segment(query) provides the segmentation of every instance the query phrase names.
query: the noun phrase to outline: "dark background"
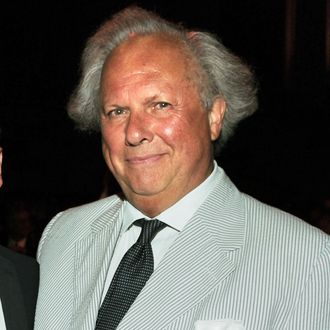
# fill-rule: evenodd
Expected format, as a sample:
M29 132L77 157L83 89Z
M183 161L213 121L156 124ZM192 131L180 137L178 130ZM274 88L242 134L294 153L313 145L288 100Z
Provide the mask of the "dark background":
M239 126L236 134L224 150L218 160L229 176L241 190L265 202L295 214L310 222L310 210L329 196L329 86L328 81L329 65L326 50L327 0L268 0L234 1L234 0L190 2L155 1L134 1L148 9L155 9L168 19L179 21L192 28L204 29L218 34L225 45L249 63L255 71L260 84L259 93L260 107L258 112ZM15 200L21 198L44 206L44 226L53 214L64 208L95 200L100 195L106 168L102 158L99 136L79 133L67 116L65 107L71 92L77 83L80 57L85 41L106 18L133 1L12 1L1 4L0 107L4 149L4 185L0 193L3 208ZM118 188L110 178L110 193Z

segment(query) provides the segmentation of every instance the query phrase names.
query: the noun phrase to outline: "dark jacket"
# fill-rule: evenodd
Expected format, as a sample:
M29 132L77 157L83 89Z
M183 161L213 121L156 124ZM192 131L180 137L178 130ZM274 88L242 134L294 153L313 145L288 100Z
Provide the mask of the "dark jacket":
M34 258L23 255L10 250L10 249L0 246L0 297L7 330L28 330L33 329L36 301L38 292L39 278L39 267L37 262Z

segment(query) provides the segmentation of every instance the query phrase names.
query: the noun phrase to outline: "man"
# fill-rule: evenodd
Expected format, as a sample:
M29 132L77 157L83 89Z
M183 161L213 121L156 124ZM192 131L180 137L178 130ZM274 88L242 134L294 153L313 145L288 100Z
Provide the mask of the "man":
M136 7L130 7L116 14L89 39L83 55L82 79L69 104L69 115L84 129L100 128L105 161L121 187L124 196L114 196L59 213L47 226L39 243L38 258L41 268L41 281L36 320L36 329L162 329L328 329L330 325L330 241L327 235L291 215L266 205L240 192L213 159L213 149L219 150L240 120L253 113L257 107L255 83L250 69L220 43L212 34L190 30L162 19L155 14ZM155 236L151 243L154 260L153 272L131 304L131 288L134 276L144 272L123 267L131 250L139 243L143 233L135 221L142 218L167 224ZM114 320L121 313L119 305L130 305L114 326L100 325ZM117 289L125 292L120 299L112 300Z
M24 330L33 329L35 308L37 299L39 271L38 264L34 258L22 255L0 245L0 330ZM0 188L3 182L2 179L1 171L3 155L2 147L0 145Z

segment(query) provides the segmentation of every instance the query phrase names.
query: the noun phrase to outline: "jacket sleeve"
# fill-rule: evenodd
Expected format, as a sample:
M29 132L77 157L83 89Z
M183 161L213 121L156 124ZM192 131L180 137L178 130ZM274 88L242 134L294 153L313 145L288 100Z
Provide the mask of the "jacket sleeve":
M299 330L303 329L314 330L330 330L330 236L329 236L325 243L325 246L321 254L315 262L310 275L302 291L296 307L293 311L292 317L289 319L287 324L284 328L288 330Z

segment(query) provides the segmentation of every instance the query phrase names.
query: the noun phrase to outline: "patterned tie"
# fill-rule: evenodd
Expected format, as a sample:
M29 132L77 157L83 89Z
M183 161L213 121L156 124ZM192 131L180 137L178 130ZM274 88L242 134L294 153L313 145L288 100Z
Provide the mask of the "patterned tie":
M113 279L106 295L99 311L95 330L115 330L125 314L140 292L151 275L154 269L154 264L152 248L150 243L158 231L167 226L157 219L151 220L139 219L135 223L143 226L139 237L135 244L128 250L122 259L114 275Z

